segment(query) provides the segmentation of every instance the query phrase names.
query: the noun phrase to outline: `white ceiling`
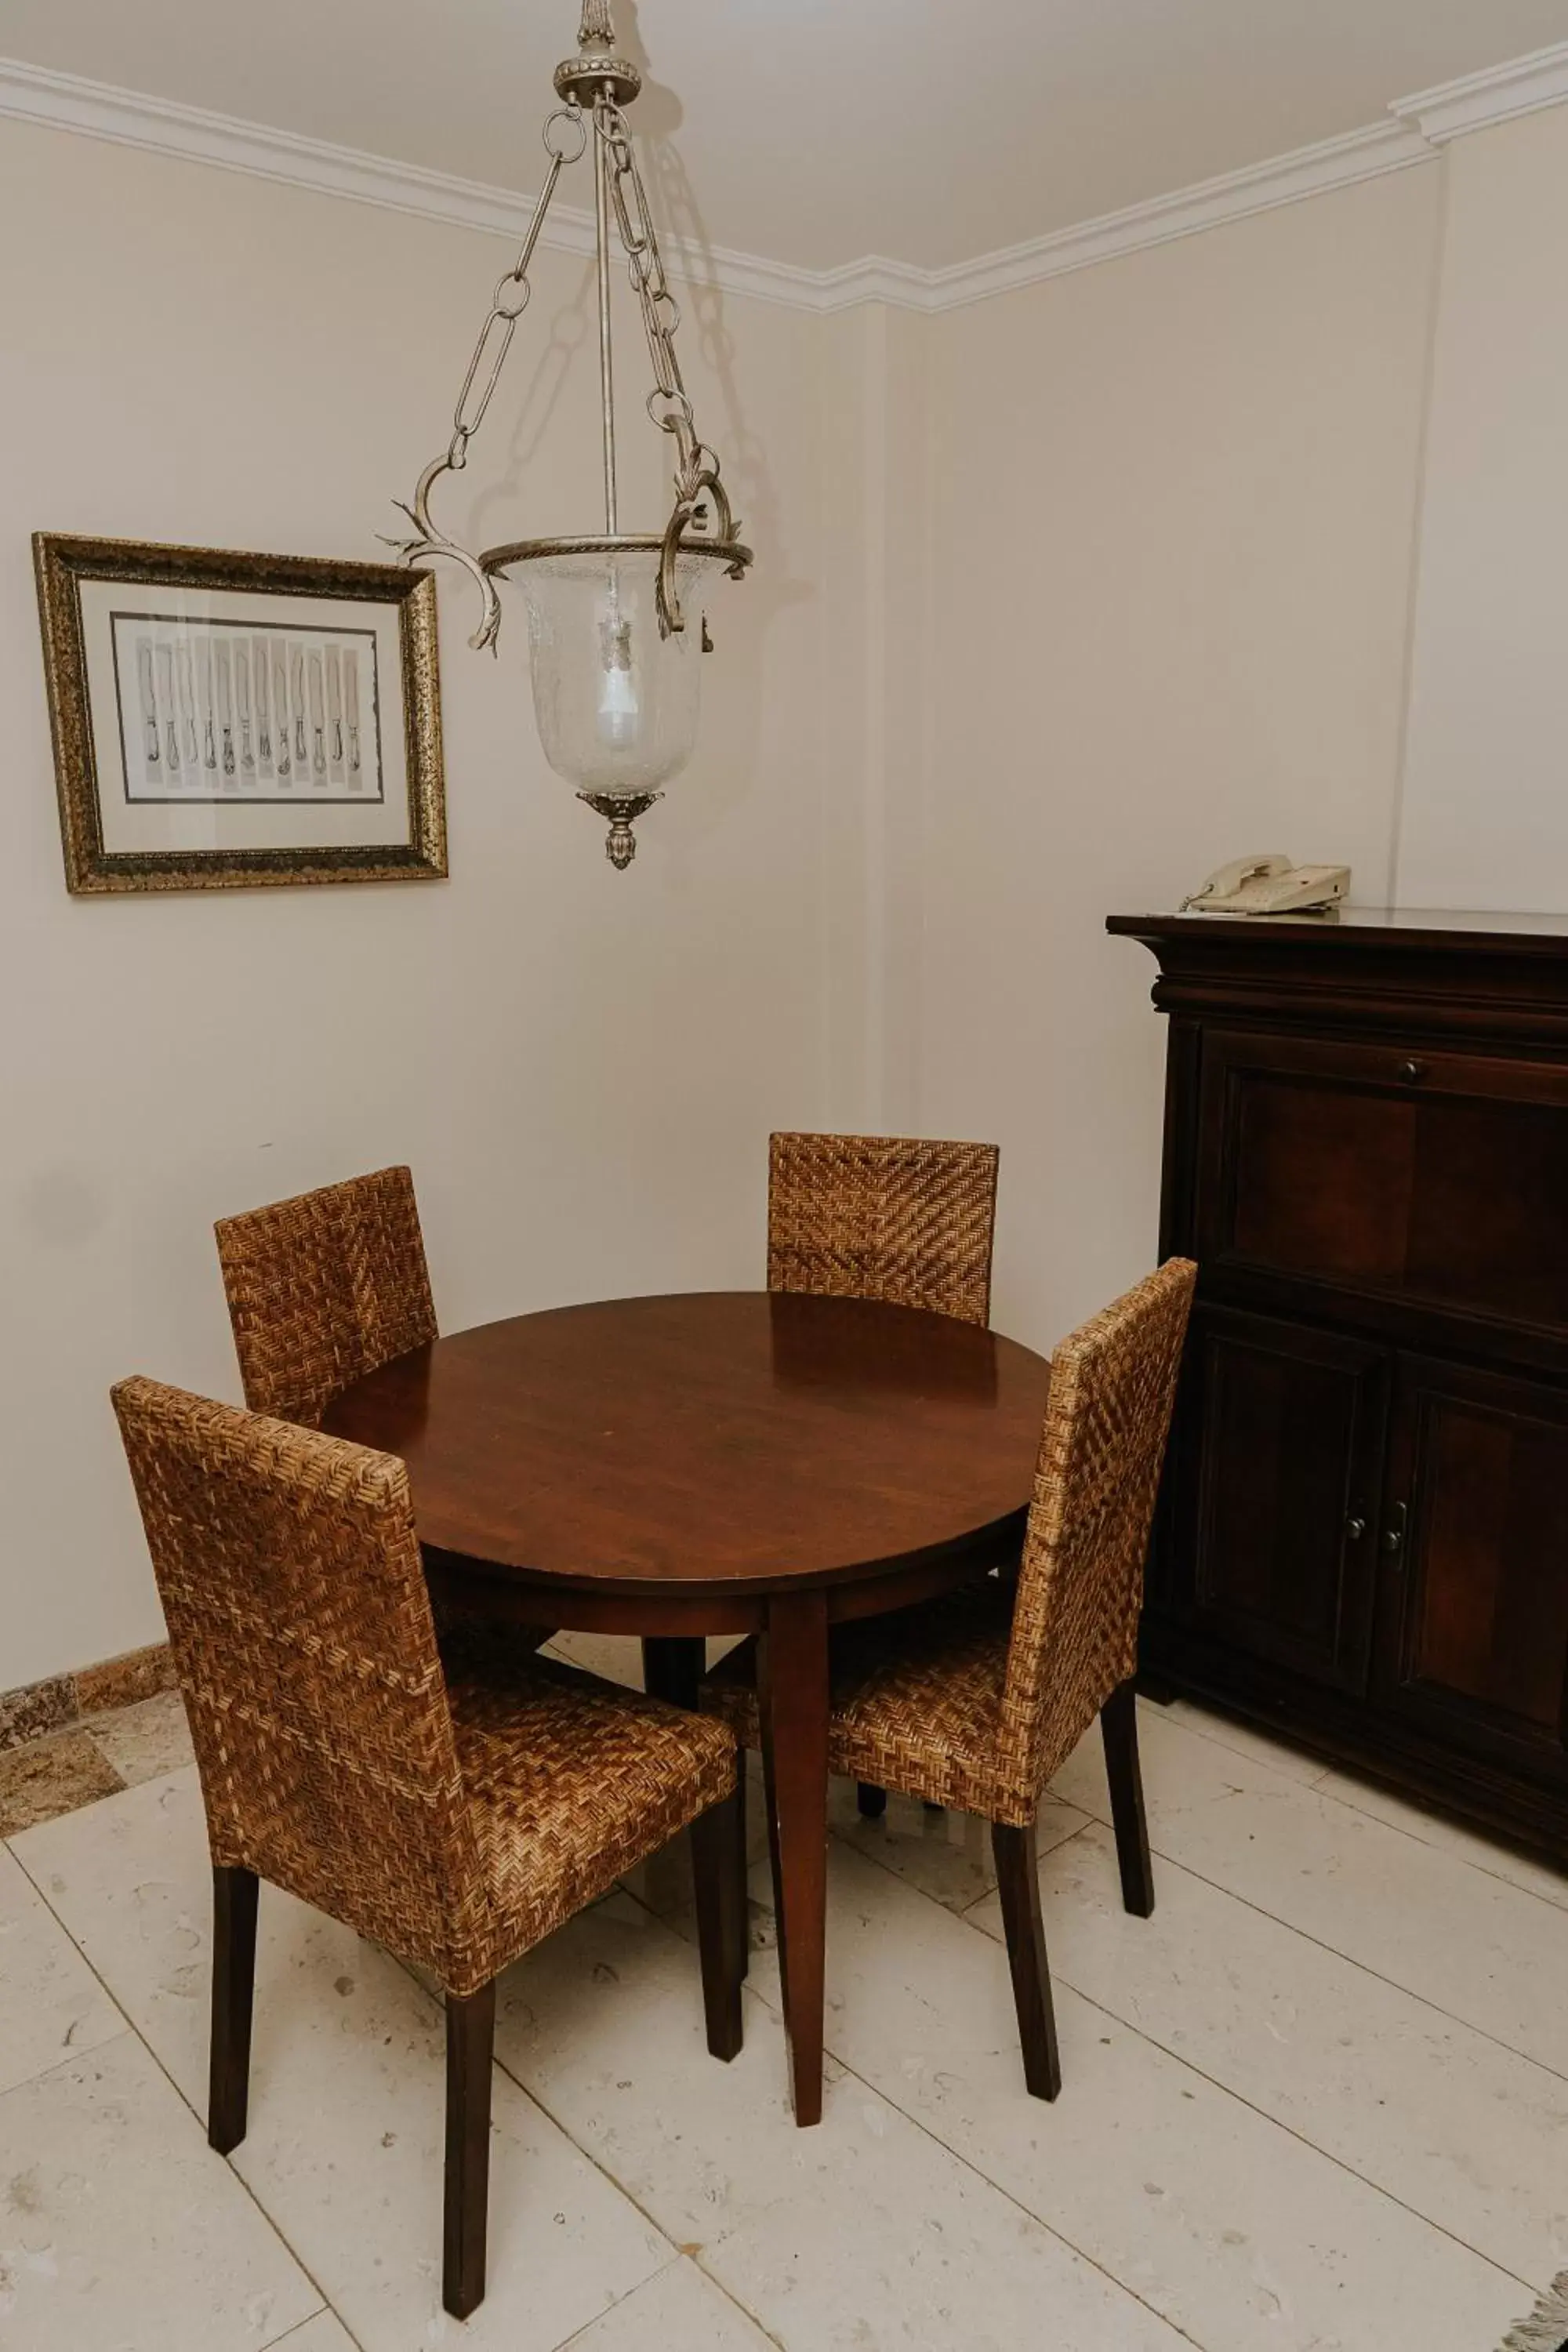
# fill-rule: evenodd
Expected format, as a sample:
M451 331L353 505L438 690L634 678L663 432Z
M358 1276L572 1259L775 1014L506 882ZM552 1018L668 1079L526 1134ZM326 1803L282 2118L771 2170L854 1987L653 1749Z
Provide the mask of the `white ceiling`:
M1379 121L1392 99L1568 37L1568 0L615 0L617 34L650 75L632 123L658 144L666 203L673 194L705 241L817 270L877 255L932 268L953 264ZM14 58L511 189L535 188L552 66L574 47L578 0L0 0L0 48ZM577 173L562 188L568 202L591 200Z

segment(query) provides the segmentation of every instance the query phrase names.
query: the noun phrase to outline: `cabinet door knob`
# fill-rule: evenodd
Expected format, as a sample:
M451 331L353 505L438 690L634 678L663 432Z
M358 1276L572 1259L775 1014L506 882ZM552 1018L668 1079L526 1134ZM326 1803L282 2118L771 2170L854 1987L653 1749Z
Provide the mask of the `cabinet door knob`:
M1409 1084L1418 1083L1427 1075L1427 1065L1424 1061L1412 1057L1401 1062L1397 1067L1396 1075L1401 1081Z
M1404 1549L1407 1527L1408 1512L1406 1504L1399 1503L1393 1507L1388 1526L1384 1529L1382 1540L1384 1549L1389 1554L1397 1554Z
M1351 1543L1359 1542L1366 1532L1366 1520L1363 1516L1353 1515L1347 1518L1344 1530L1345 1540Z

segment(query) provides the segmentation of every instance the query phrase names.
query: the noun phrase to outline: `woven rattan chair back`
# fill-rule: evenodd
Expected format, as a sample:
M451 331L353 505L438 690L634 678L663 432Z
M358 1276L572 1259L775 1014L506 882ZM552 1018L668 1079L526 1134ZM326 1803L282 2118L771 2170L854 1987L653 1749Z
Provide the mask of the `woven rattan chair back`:
M380 1365L435 1338L437 1326L411 1173L396 1166L222 1221L215 1228L247 1404L254 1411L314 1428L331 1397Z
M998 1153L994 1145L813 1133L777 1133L769 1143L768 1287L774 1291L866 1298L935 1311L983 1326L988 1322Z
M113 1392L190 1720L215 1864L248 1870L300 1896L462 1991L493 1974L489 1904L463 1792L404 1465L395 1458L140 1379L131 1379Z
M1135 1670L1147 1548L1197 1268L1188 1260L1172 1259L1071 1334L1054 1352L1049 1398L1014 1610L1002 1706L999 1763L1026 1818L1046 1779L1090 1724L1108 1698Z

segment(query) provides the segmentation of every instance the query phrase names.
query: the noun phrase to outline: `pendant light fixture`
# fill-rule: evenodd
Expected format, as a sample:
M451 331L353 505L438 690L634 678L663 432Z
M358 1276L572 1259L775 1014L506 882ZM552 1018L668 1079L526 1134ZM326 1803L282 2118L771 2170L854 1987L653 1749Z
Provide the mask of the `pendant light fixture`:
M622 871L636 855L633 824L689 759L697 735L700 653L710 649L702 602L720 573L742 579L752 555L740 541L715 454L700 439L673 342L680 314L669 289L640 173L629 143L625 110L642 87L637 67L616 52L609 0L584 0L577 56L557 67L553 86L563 103L543 126L549 170L515 266L500 279L458 394L450 444L421 474L407 513L417 536L395 542L408 562L447 556L470 572L483 602L474 648L495 647L502 616L498 583L514 582L526 598L535 712L547 761L608 824L607 856ZM529 268L562 173L591 151L595 184L599 363L604 460L604 532L509 543L475 554L442 531L431 519L430 495L444 475L462 471L530 295ZM638 300L654 377L647 414L674 441L674 500L662 531L623 534L617 496L611 293L612 238L619 244Z

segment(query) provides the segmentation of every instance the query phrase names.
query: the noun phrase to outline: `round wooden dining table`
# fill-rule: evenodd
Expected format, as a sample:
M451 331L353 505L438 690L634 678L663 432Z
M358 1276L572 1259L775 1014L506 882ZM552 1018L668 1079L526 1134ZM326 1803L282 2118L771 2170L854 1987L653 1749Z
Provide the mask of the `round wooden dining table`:
M929 1312L863 1300L784 1293L721 1293L626 1298L534 1313L440 1338L382 1367L341 1393L323 1416L326 1430L404 1459L431 1583L469 1609L545 1627L641 1635L647 1688L678 1705L695 1705L708 1635L761 1634L758 1677L784 2002L796 2122L821 2117L830 1625L938 1595L1017 1552L1026 1515L1049 1381L1048 1360L984 1328Z

